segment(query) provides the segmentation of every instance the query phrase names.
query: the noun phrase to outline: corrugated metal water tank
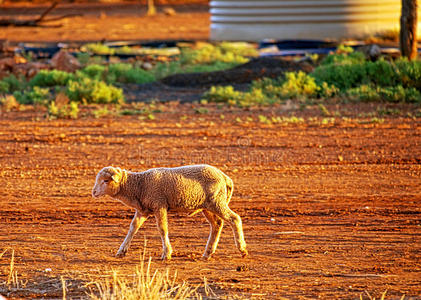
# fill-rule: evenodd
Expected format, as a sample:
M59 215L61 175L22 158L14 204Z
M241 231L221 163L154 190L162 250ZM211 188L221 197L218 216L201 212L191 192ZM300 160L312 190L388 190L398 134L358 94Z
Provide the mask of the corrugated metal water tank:
M242 0L221 0L217 1L210 1L211 23L211 32L210 39L215 40L234 40L259 41L266 38L275 39L314 39L362 37L391 29L398 29L400 16L401 0L384 0L380 1L366 0L322 0L318 1L298 0L293 1L271 0L256 1ZM421 15L420 4L418 15Z

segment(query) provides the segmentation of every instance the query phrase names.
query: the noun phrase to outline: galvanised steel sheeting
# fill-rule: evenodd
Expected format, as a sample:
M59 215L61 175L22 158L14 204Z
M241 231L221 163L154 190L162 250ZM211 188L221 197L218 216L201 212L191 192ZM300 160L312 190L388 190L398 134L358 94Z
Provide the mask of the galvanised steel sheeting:
M277 39L316 39L361 37L392 29L398 29L400 16L401 0L374 1L370 0L325 0L317 1L299 0L293 1L271 0L258 1L238 0L220 0L218 1L210 1L211 23L211 40L239 40L258 41L266 38ZM419 8L421 16L421 5Z

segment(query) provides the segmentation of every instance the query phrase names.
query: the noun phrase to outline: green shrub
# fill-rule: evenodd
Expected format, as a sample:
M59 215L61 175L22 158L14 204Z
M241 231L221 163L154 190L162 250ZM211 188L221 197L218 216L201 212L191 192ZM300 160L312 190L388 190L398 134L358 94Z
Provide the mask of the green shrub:
M322 65L318 67L312 72L312 76L316 79L317 84L320 85L324 82L330 85L333 85L342 91L346 91L348 89L356 87L364 83L368 83L366 70L364 64L354 64L338 65L332 64L330 65Z
M334 64L338 65L353 64L363 63L365 60L365 55L361 52L353 52L352 47L351 49L350 47L351 51L346 51L341 53L337 53L331 54L325 57L325 59L320 63L323 65L329 65Z
M320 86L316 84L315 78L301 71L297 72L288 72L283 76L279 77L276 79L265 78L251 82L251 92L255 89L261 89L267 99L273 99L268 102L275 102L278 100L292 98L314 98L321 94L326 95L332 95L335 93L335 89L324 83Z
M71 102L68 104L57 105L53 100L48 106L48 114L50 118L69 118L76 119L78 118L79 110L78 103L74 102Z
M285 81L282 83L281 88L284 98L299 97L303 97L308 98L316 96L319 90L320 89L316 83L315 78L301 71L297 72L289 72L285 73Z
M414 88L406 88L406 89L401 85L396 85L398 86L388 87L380 89L380 93L383 99L390 102L414 102L421 103L421 93L417 90Z
M362 101L366 102L377 101L381 100L381 97L377 89L369 85L362 85L355 88L349 89L347 92L347 96L352 99L350 100L358 101Z
M330 85L333 85L343 92L345 92L350 89L356 88L362 85L370 85L382 87L392 87L400 84L406 88L412 87L421 90L421 61L406 61L402 60L395 63L382 60L374 62L366 61L362 63L339 65L332 64L328 65L322 65L318 67L313 71L312 76L316 77L316 82L320 85L324 82Z
M41 88L37 86L34 86L34 87L27 91L14 91L13 95L20 104L32 104L45 105L51 100L52 96L48 88Z
M405 88L401 85L394 86L388 87L375 87L368 85L362 85L356 88L350 89L347 92L348 97L355 101L363 101L367 102L374 101L400 102L404 102L421 103L421 93L416 89L412 87L410 88Z
M204 93L203 97L210 102L217 102L232 103L236 103L238 99L242 96L241 92L235 90L233 86L212 86L209 91Z
M192 49L188 48L182 49L180 60L182 64L211 64L218 61L228 63L241 64L245 63L249 61L249 57L258 55L257 50L244 43L229 43L225 42L218 45L206 44L197 49Z
M365 68L367 76L367 84L372 84L384 87L387 86L391 86L396 85L399 79L397 71L394 66L394 65L384 60L380 60L375 62L368 61L363 64Z
M112 103L119 104L124 102L124 98L122 89L109 85L102 81L97 80L86 77L82 77L75 81L70 81L66 89L66 94L70 100L78 102L95 103Z
M285 81L284 77L279 77L275 79L267 78L268 77L252 81L251 86L251 90L258 89L262 90L266 96L267 98L276 99L283 99L285 95L282 86Z
M81 72L85 75L93 79L99 80L103 79L103 75L106 69L106 67L102 65L95 64L91 64L82 69ZM84 76L79 73L77 73L79 77L82 76Z
M6 82L2 80L0 82L0 93L9 93L10 85Z
M120 63L116 64L112 64L108 66L108 71L106 75L106 82L111 84L116 82L127 83L135 83L139 84L151 82L155 81L154 75L147 71L137 67L133 67L131 64Z
M29 83L29 85L33 87L36 86L46 87L59 86L65 86L70 80L74 79L74 74L63 71L57 70L42 70L36 74Z
M403 60L398 60L396 63L396 67L398 71L400 84L401 83L404 87L412 87L417 89L421 92L421 62L420 60L416 60L410 61L402 59Z
M26 85L26 83L23 78L19 79L14 75L12 74L8 76L3 78L0 82L0 93L12 93L16 91L19 91L24 89Z
M245 92L241 93L239 98L237 99L236 104L242 107L247 107L255 105L265 105L272 104L277 101L275 100L277 99L272 99L267 97L263 91L262 89L258 89L254 88L256 89L252 89L248 92Z

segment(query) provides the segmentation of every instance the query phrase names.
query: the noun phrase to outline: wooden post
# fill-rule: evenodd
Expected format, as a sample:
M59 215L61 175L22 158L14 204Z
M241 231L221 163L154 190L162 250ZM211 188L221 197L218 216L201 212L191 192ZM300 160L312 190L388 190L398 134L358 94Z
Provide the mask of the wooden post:
M400 23L400 45L401 55L406 57L410 60L416 58L417 54L417 0L402 0L402 5Z
M148 16L152 16L156 15L156 9L154 4L154 0L148 0L147 2L148 6L147 13Z

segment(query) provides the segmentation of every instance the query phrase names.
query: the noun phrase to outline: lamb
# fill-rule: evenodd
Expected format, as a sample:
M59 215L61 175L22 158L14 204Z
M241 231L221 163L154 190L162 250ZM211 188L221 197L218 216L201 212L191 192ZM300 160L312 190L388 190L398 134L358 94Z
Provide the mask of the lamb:
M116 167L106 167L99 171L96 177L96 181L92 191L92 196L96 198L106 195L118 200L136 210L128 232L116 255L118 257L124 257L135 234L146 220L151 216L155 216L158 229L162 240L163 252L161 259L170 260L173 251L168 237L167 212L172 211L190 212L190 216L201 211L210 224L210 233L203 257L208 260L214 253L218 244L224 221L228 222L232 227L235 243L243 257L248 255L242 227L242 221L239 215L234 212L228 207L233 191L233 181L219 169L209 165L191 165L173 168L156 168L141 172L132 172Z

